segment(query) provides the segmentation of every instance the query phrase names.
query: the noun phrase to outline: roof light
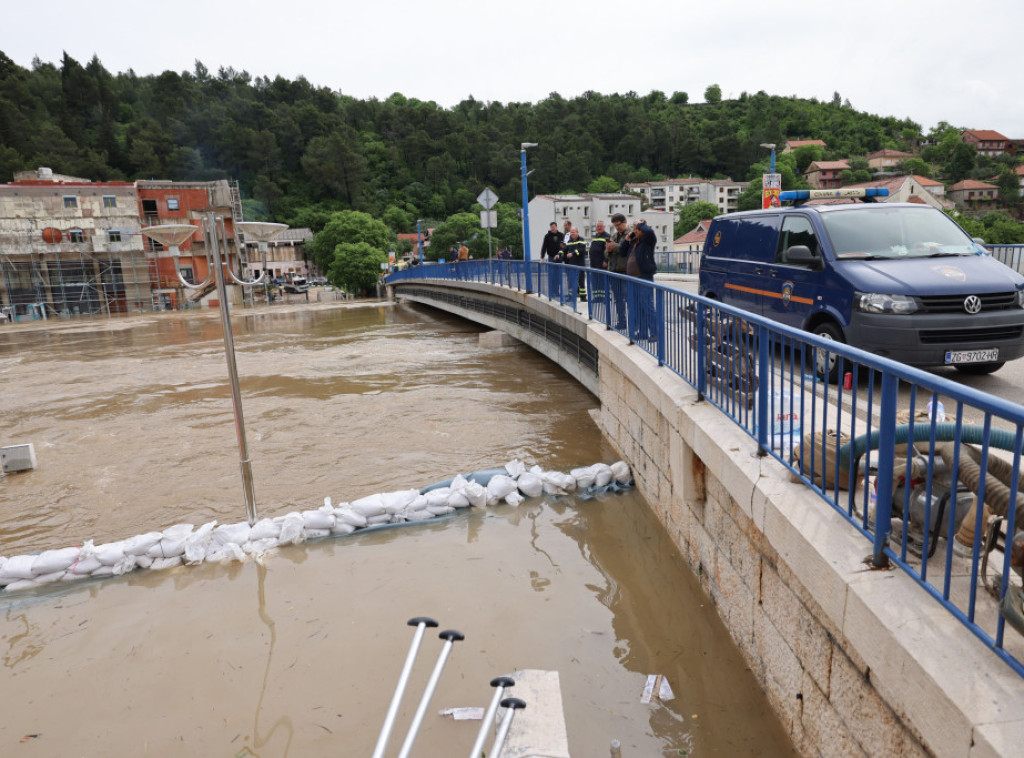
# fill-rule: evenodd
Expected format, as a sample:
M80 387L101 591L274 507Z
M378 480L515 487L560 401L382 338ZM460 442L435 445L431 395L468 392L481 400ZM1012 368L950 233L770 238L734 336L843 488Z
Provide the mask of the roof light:
M789 201L804 201L814 199L885 197L889 195L888 188L879 187L861 188L845 187L847 188L825 189L795 190L781 192L779 198L780 202Z

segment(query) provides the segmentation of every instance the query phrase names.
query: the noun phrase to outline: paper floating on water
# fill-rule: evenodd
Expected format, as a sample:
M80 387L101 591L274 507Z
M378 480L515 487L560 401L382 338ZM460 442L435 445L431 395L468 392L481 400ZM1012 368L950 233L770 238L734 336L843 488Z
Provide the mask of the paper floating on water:
M673 699L674 695L668 681L661 675L648 675L641 699L641 703L648 704L654 699L665 701Z

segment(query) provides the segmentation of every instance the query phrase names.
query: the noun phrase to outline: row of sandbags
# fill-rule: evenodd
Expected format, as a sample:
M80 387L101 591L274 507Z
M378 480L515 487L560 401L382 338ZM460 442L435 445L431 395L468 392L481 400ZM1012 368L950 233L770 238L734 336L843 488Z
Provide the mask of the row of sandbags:
M631 479L628 467L623 461L610 465L600 463L566 473L544 471L536 466L528 469L520 461L513 461L500 470L461 476L432 487L377 494L336 506L326 497L322 508L262 519L251 526L246 522L219 526L215 520L198 527L185 523L98 546L87 540L82 546L48 550L41 553L0 558L0 586L6 591L16 591L84 578L122 575L138 568L163 569L183 564L193 565L208 561L243 561L249 556L259 557L275 547L349 533L372 526L425 520L448 514L460 508L492 506L502 502L515 506L525 499L545 494L556 496L578 491L598 491L626 484Z

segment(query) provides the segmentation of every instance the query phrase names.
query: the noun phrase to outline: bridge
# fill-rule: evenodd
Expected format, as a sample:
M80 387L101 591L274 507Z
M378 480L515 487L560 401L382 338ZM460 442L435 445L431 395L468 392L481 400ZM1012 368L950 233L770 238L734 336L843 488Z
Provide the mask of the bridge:
M799 750L806 755L1015 756L1024 742L1024 599L1009 543L1024 523L1018 490L998 481L1019 482L1024 408L934 376L662 285L598 271L517 261L473 261L454 265L425 265L388 276L388 296L441 309L510 335L558 363L601 401L600 427L633 469L638 487L710 598ZM817 369L833 359L850 382L832 386L816 379ZM575 285L582 270L590 298L578 300ZM948 422L927 409L943 401Z

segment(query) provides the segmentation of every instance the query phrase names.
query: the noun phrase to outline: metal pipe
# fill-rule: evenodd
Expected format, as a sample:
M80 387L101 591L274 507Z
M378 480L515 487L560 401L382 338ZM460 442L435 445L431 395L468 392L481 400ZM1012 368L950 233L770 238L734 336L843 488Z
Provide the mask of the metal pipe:
M523 700L514 697L507 698L501 702L502 707L506 708L507 710L501 723L490 753L488 754L489 758L500 758L516 710L525 708L526 704Z
M440 633L439 637L446 640L419 704L408 731L405 740L397 758L408 758L410 752L424 717L427 708L435 690L449 654L454 642L464 640L464 634L455 630L447 630Z
M247 518L250 526L255 525L257 518L253 480L246 439L242 406L226 286L226 281L222 268L216 220L215 215L211 212L206 214L204 225L208 251L212 254L220 306L224 338L226 359L230 380L237 438L238 440L243 489Z
M382 758L393 728L399 704L403 696L426 628L435 628L439 625L436 620L426 617L417 617L407 621L408 625L417 627L401 673L373 753L371 758Z
M474 744L469 754L469 758L480 758L483 749L487 731L491 726L499 704L505 689L514 686L515 681L509 677L499 677L492 680L489 685L496 688L491 701L484 715Z

